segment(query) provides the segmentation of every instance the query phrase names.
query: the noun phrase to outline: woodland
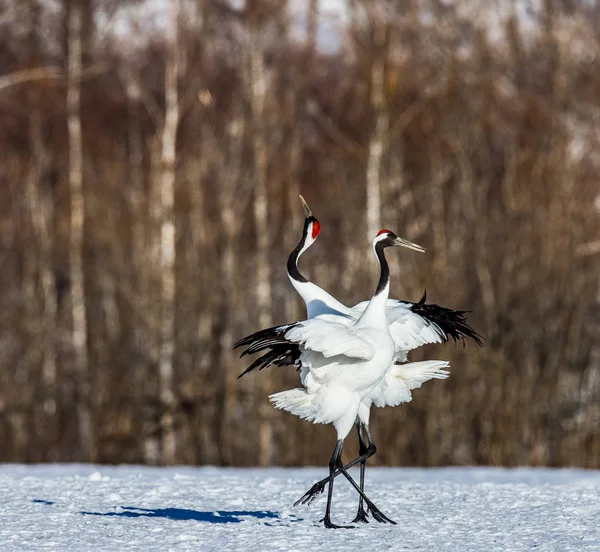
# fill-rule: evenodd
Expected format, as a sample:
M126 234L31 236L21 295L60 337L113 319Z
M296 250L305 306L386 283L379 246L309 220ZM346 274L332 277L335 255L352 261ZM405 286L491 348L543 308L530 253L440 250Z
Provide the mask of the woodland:
M379 450L369 463L394 466L513 465L600 467L600 5L585 1L353 0L337 3L315 0L175 0L164 2L158 24L146 23L150 2L105 0L0 0L0 462L77 462L254 466L322 465L329 457L335 435L330 427L316 426L270 407L268 394L299 385L295 368L272 368L237 379L250 362L231 349L236 340L261 328L304 318L306 312L286 277L286 258L301 237L304 215L297 195L301 193L322 225L321 237L299 263L305 274L348 305L371 297L379 270L370 243L381 227L426 247L426 253L391 252L392 297L418 301L426 289L428 301L467 312L469 323L485 338L482 348L471 342L422 347L410 359L450 359L451 378L426 383L409 404L373 411L371 425ZM357 445L353 436L346 447L349 456Z

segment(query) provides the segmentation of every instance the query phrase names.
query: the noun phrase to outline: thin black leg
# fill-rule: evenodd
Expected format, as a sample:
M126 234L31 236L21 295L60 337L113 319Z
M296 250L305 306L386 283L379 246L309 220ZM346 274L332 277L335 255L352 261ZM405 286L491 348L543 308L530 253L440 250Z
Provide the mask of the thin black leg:
M294 503L294 507L300 504L305 504L310 505L320 494L324 492L326 486L329 480L329 476L317 482L299 499ZM362 455L343 466L346 470L366 460L376 452L376 448L373 442L370 441L369 446L365 452ZM337 469L333 477L337 477L341 472Z
M372 515L375 520L381 523L386 523L397 524L381 512L365 494L363 488L362 490L345 470L367 459L375 453L376 449L371 432L368 426L364 426L369 443L366 453L344 466L341 463L341 452L340 452L338 469L334 471L332 476L330 461L330 476L316 483L305 495L295 502L294 506L301 504L309 504L313 502L319 494L323 492L326 484L341 473L346 477L359 494L360 498L366 502L368 510Z
M342 439L338 440L329 464L329 470L330 472L328 480L329 483L328 494L325 516L322 521L323 521L326 528L352 528L352 526L340 526L332 523L330 517L330 513L333 493L333 489L336 467L342 464L341 461L341 457L344 441Z
M369 511L375 520L381 523L390 523L395 525L396 523L381 512L360 488L353 479L346 471L345 467L341 464L341 459L340 457L339 468L341 472L364 500L367 505Z
M365 457L360 463L360 489L364 494L364 486L366 462L366 458L365 456L371 445L371 440L368 446L365 442L362 435L360 422L357 418L356 425L359 443L359 457ZM359 495L359 501L357 513L352 523L368 523L368 518L363 503L363 497ZM373 444L373 455L376 450Z
M366 433L369 445L368 446L368 451L370 451L370 456L374 455L377 449L376 448L372 434L368 425L364 425L363 427ZM375 513L370 507L369 509L376 521L385 523L388 522L395 524L397 524L388 518L378 510ZM362 491L364 492L364 486L361 486Z

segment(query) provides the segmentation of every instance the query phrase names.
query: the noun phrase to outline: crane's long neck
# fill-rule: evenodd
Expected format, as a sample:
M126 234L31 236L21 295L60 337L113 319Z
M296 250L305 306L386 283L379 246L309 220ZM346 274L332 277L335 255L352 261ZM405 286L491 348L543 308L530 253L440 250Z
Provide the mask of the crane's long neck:
M307 248L306 243L307 238L306 227L301 240L293 251L289 255L287 263L287 269L288 275L294 287L296 283L308 283L308 281L300 272L298 268L298 259Z
M323 314L342 315L346 315L349 309L324 290L304 277L299 270L298 265L298 261L301 255L314 243L314 239L309 239L308 235L310 228L310 220L305 223L302 239L288 257L287 266L287 273L291 283L306 304L307 314L309 319Z
M386 316L386 306L389 295L390 277L389 267L384 252L385 246L380 242L375 245L374 250L380 265L380 276L376 290L367 307L359 320L359 323L382 328L388 328L388 324Z
M380 265L380 278L375 293L375 297L384 294L385 296L384 302L386 302L389 296L390 274L388 262L385 256L384 247L380 241L375 247L375 253Z

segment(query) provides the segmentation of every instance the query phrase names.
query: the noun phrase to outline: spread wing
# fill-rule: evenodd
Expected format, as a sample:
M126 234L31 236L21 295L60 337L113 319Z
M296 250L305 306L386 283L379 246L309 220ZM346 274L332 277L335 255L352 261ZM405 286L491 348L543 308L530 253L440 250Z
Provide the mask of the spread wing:
M405 360L408 352L425 344L446 342L451 338L455 341L472 338L478 345L482 345L481 337L468 324L465 315L465 311L458 311L432 304L426 303L426 292L420 301L416 303L391 299L387 302L386 311L390 332L395 343L399 360ZM363 301L352 308L352 315L358 318L369 302Z
M257 369L261 370L273 365L278 366L292 365L300 370L302 349L311 351L323 357L343 356L356 359L370 360L374 355L374 350L370 343L342 324L323 320L312 319L305 321L268 328L254 333L239 340L233 347L246 347L240 357L250 354L263 353L239 377Z
M401 360L405 360L405 355L410 351L428 343L439 343L447 340L446 336L436 323L420 315L413 312L410 307L411 304L395 300L388 300L386 310L386 314L389 326L389 330L395 344L396 351ZM364 310L369 302L364 301L352 308L353 314L359 316Z
M426 291L421 299L418 303L403 302L409 307L412 312L425 318L436 325L444 335L444 343L451 338L456 342L460 340L465 344L465 338L469 338L476 342L479 346L482 346L482 336L477 333L468 323L465 315L468 311L455 310L430 303L426 303Z
M324 357L329 358L336 356L342 356L364 360L371 360L375 355L375 348L369 341L360 335L350 327L340 323L317 319L311 319L297 324L285 332L285 338L290 341L302 345L305 349L315 352L321 353Z
M260 330L238 341L234 347L247 346L242 355L264 352L242 375L256 369L261 370L271 365L282 366L291 365L300 370L301 344L307 349L315 351L328 358L341 354L347 357L369 360L372 356L372 346L344 324L320 319L314 319ZM466 338L470 338L481 346L482 338L468 325L464 311L457 311L426 302L426 293L418 303L389 299L387 305L387 314L390 332L395 343L397 361L406 361L408 352L424 344L446 342L451 338L464 343ZM349 320L358 319L369 303L365 301L351 308Z
M386 312L390 332L398 351L409 351L426 344L437 343L447 341L446 335L436 323L412 311L407 304L399 301L392 303L388 301Z

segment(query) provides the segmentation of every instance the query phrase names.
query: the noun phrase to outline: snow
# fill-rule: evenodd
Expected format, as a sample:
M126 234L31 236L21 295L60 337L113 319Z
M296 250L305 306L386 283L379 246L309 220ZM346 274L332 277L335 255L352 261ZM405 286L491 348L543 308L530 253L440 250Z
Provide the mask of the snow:
M454 551L600 551L600 471L536 469L458 468L426 469L367 468L366 491L383 512L399 523L394 527L373 522L353 530L327 530L319 522L325 507L324 495L309 507L292 508L293 502L326 473L326 467L309 469L155 468L132 466L111 467L87 465L0 465L0 548L3 552L47 550L90 551L242 551L328 551L357 550L368 546L369 550ZM348 523L354 516L357 500L348 483L337 478L332 514L333 522Z

